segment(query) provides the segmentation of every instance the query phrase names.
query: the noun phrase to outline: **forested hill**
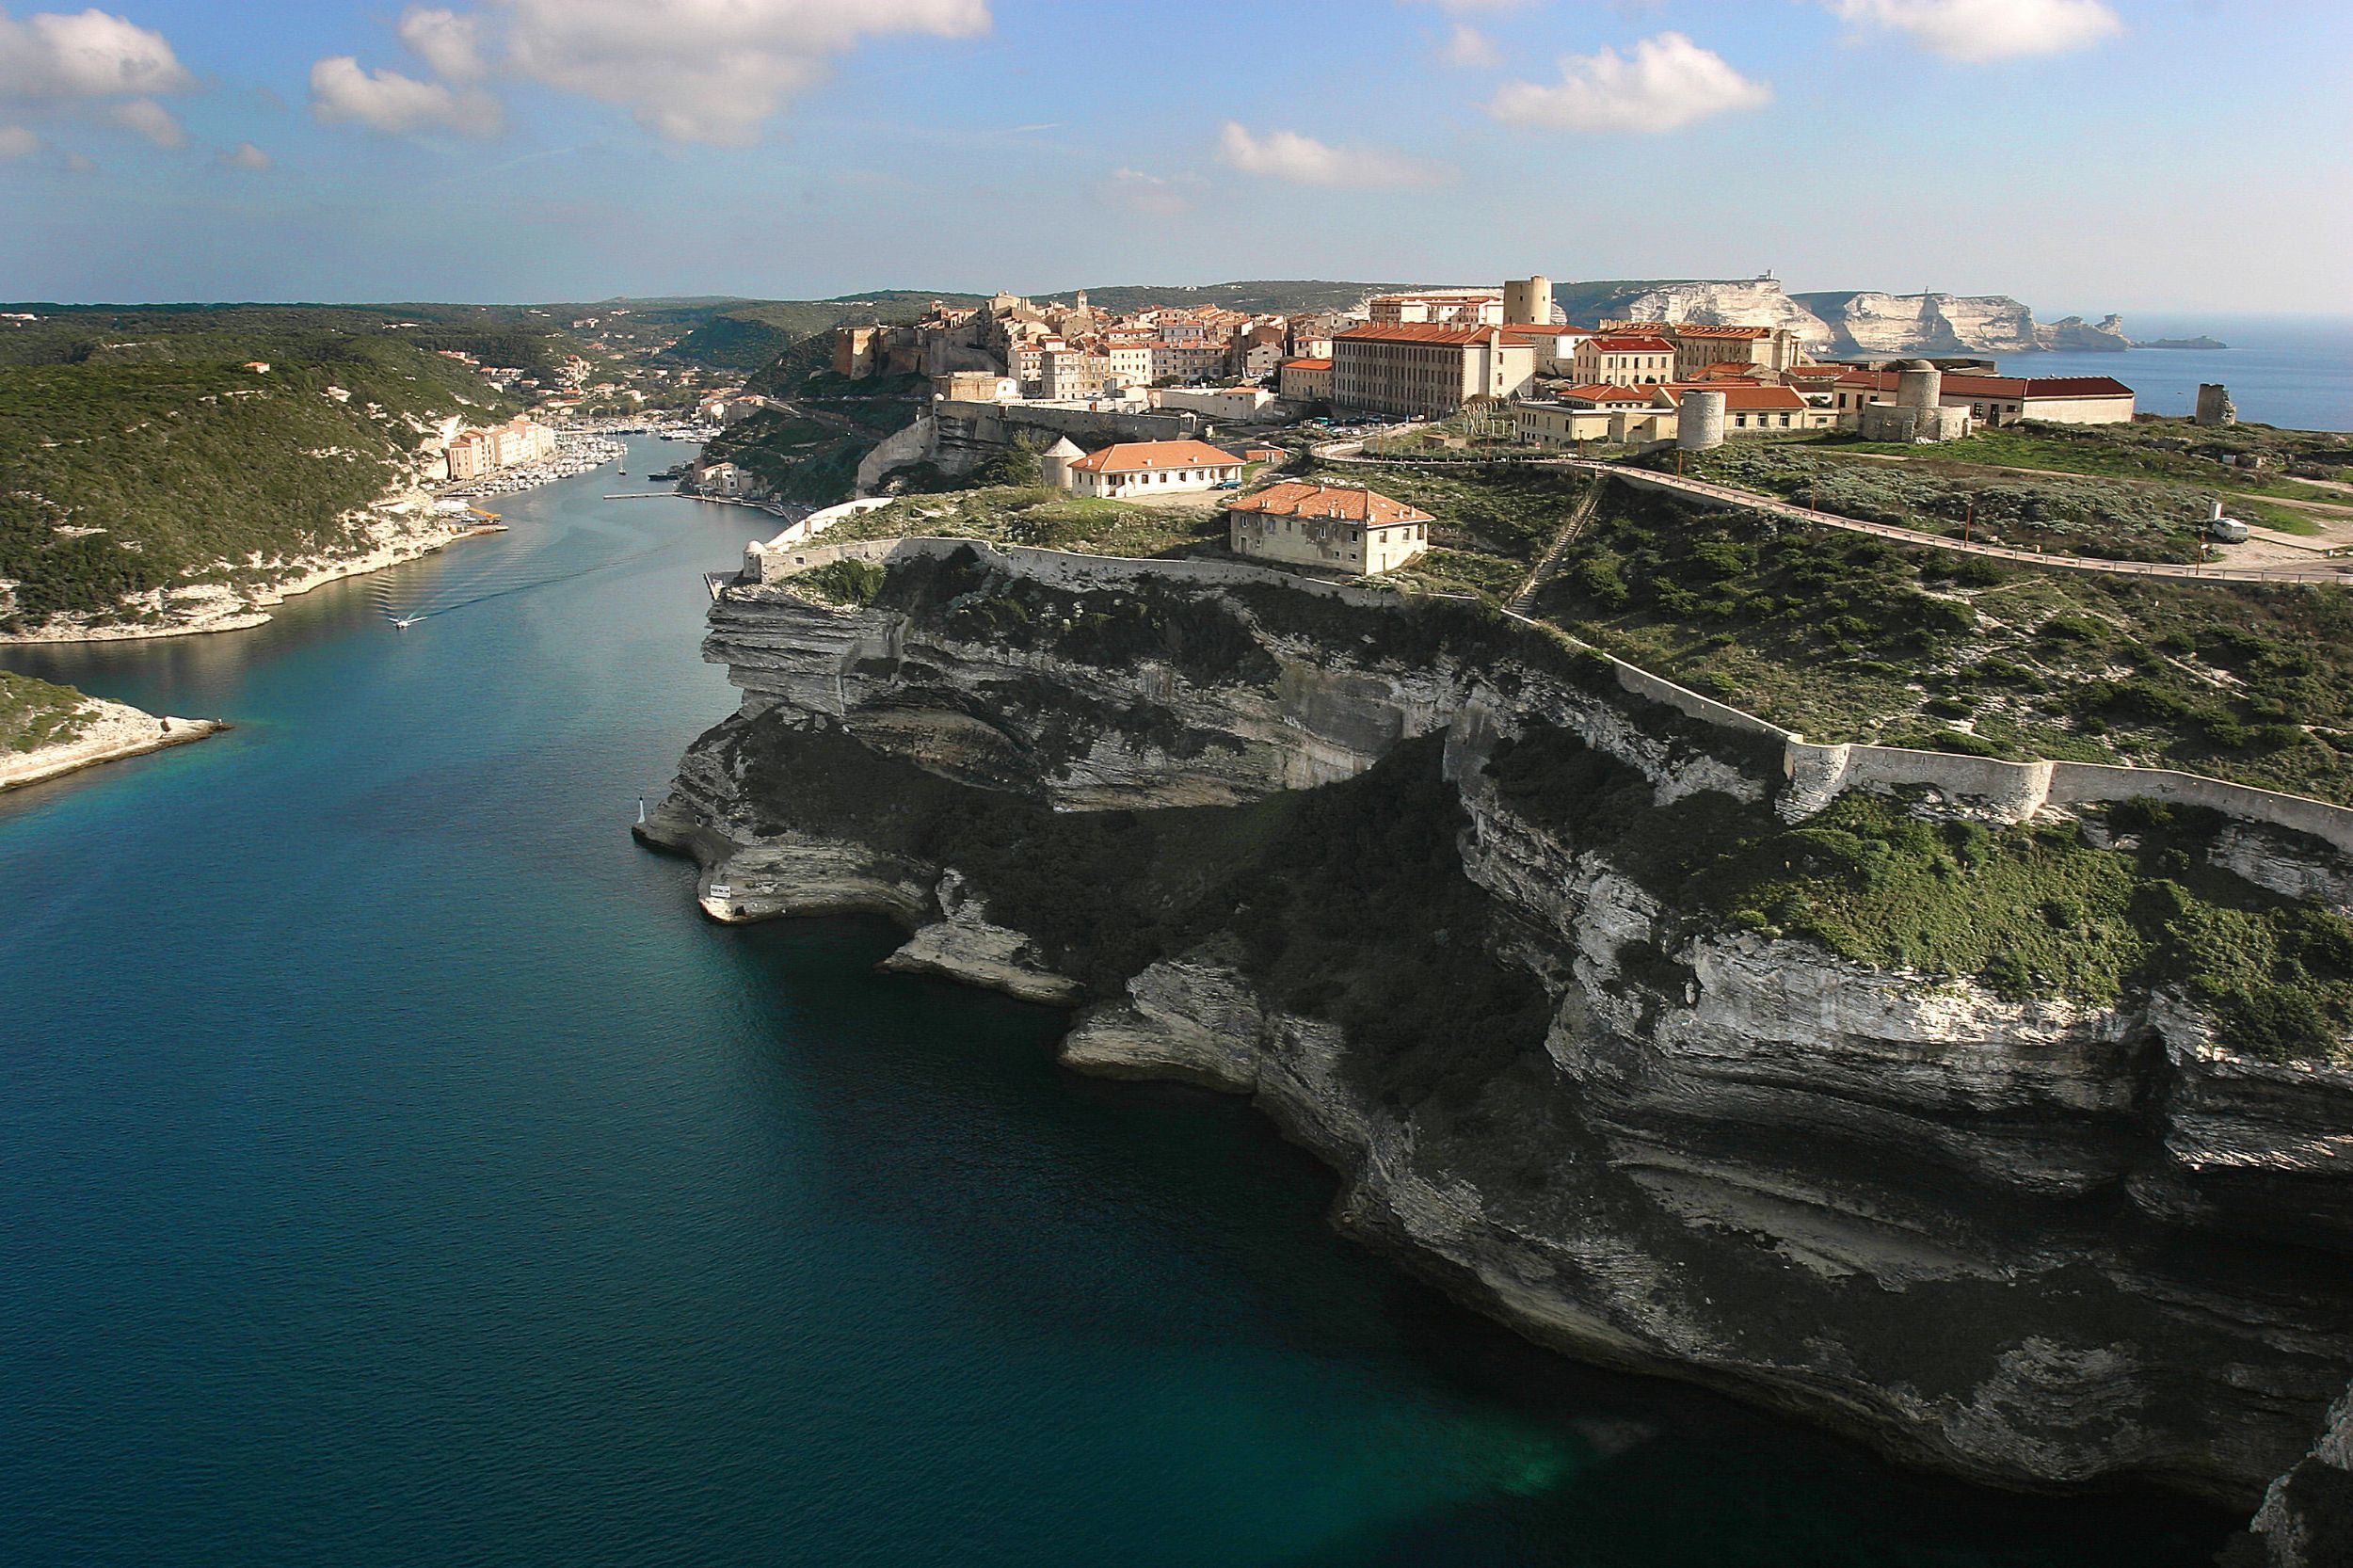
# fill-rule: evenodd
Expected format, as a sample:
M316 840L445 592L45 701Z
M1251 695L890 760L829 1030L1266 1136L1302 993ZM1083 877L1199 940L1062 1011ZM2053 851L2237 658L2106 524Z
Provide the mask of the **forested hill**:
M105 619L126 597L160 587L276 581L267 563L364 548L348 515L368 505L404 474L424 434L450 414L502 417L512 408L469 368L371 323L362 332L337 329L315 312L192 314L160 330L149 312L88 333L88 312L0 330L0 632L28 631L60 611Z
M708 314L669 351L676 358L712 368L747 373L762 368L794 344L842 324L914 321L936 300L964 307L981 303L984 296L912 290L882 290L831 299L801 301L744 301L725 306Z

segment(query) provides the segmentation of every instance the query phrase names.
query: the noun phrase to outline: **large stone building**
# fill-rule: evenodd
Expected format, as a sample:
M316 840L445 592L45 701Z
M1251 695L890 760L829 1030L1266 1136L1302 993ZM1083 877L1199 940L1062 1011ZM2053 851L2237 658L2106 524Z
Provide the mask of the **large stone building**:
M1533 345L1494 326L1477 327L1374 323L1347 331L1333 339L1332 402L1337 408L1407 419L1444 417L1476 399L1506 399L1518 395L1534 377Z
M1500 292L1477 287L1434 289L1373 296L1366 302L1369 324L1380 326L1415 325L1443 325L1463 326L1501 325L1505 319L1505 297Z
M1652 334L1597 334L1576 341L1571 373L1579 383L1633 386L1663 383L1676 379L1676 347L1669 339Z
M1977 426L2003 426L2029 421L2082 424L2127 424L2135 417L2137 398L2133 389L2107 376L2025 378L1938 372L1940 403L1966 410ZM1909 360L1883 370L1827 365L1801 375L1803 384L1813 384L1817 376L1831 393L1835 409L1858 425L1865 408L1897 392L1907 365L1936 371L1929 360Z
M1363 487L1286 481L1236 500L1227 510L1230 548L1245 556L1359 574L1374 574L1395 569L1428 550L1432 515Z
M1189 440L1117 443L1080 458L1070 459L1061 468L1062 482L1076 494L1102 499L1146 500L1159 496L1207 490L1241 481L1244 465L1240 457L1202 441Z
M1762 326L1724 326L1676 324L1654 334L1668 337L1675 346L1675 379L1689 379L1711 365L1729 362L1762 366L1773 371L1785 372L1804 362L1800 340L1794 330Z
M1838 417L1831 408L1814 403L1796 388L1721 376L1701 382L1649 384L1628 387L1601 384L1562 389L1552 401L1525 402L1514 408L1516 434L1521 441L1546 447L1575 446L1596 441L1638 445L1677 438L1689 392L1704 392L1722 400L1706 406L1721 414L1724 436L1753 437L1831 428Z

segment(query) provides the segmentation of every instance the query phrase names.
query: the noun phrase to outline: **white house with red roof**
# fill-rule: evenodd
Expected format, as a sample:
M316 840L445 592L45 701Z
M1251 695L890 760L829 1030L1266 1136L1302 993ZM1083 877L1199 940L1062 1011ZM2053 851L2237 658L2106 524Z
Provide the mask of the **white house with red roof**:
M1093 498L1144 501L1161 496L1209 490L1224 485L1240 483L1244 466L1242 458L1195 439L1160 441L1116 443L1060 466L1061 483L1077 494Z
M1230 546L1240 555L1360 574L1377 574L1402 566L1428 549L1433 515L1361 486L1338 486L1302 481L1286 481L1235 500L1227 509Z

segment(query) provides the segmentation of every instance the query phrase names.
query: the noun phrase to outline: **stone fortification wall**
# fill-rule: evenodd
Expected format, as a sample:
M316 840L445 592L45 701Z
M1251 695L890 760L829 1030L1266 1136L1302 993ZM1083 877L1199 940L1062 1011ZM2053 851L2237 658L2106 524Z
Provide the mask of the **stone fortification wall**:
M1988 819L2012 823L2027 820L2047 807L2105 804L2140 797L2211 808L2231 818L2311 835L2353 858L2353 809L2313 799L2176 771L2050 760L2017 761L1902 747L1849 744L1817 744L1764 719L1595 649L1628 693L1721 728L1782 743L1785 783L1776 808L1789 821L1815 815L1850 789L1885 792L1926 788ZM1147 580L1187 582L1217 586L1255 584L1310 593L1362 608L1396 611L1417 597L1234 562L1098 556L947 537L912 537L814 546L796 544L791 528L774 541L748 549L744 580L770 584L847 557L879 563L973 550L994 567L1057 586L1080 589L1128 585ZM1557 634L1508 610L1505 615L1540 635ZM825 516L819 513L794 527L805 531Z
M2177 771L2062 760L2014 761L1958 754L1865 744L1812 744L1793 736L1784 758L1788 782L1777 808L1791 821L1816 813L1849 789L1886 792L1927 787L2002 822L2022 822L2049 806L2110 804L2138 797L2210 808L2242 821L2260 823L2318 838L2346 856L2353 856L2353 810L2330 803Z
M1028 430L1103 442L1196 439L1204 426L1200 416L1185 410L1125 413L1024 404L941 401L933 407L943 444L952 440L992 446L1010 445L1017 432Z

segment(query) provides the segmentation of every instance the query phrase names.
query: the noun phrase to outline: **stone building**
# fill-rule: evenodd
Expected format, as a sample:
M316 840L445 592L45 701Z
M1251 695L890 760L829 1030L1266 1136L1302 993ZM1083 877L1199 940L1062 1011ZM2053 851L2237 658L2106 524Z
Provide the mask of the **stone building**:
M1865 440L1896 442L1945 441L1968 437L1975 422L1967 406L1947 405L1944 400L1943 373L1926 359L1900 361L1891 370L1896 381L1893 401L1876 400L1862 405L1857 424Z
M1571 373L1579 383L1633 386L1663 383L1676 379L1676 347L1670 340L1654 334L1598 334L1577 341Z
M1432 515L1363 487L1286 481L1237 500L1227 509L1230 545L1236 554L1365 575L1389 572L1428 550Z
M1283 398L1297 403L1329 402L1332 391L1332 360L1328 358L1302 358L1286 360L1278 369L1278 392Z
M1473 287L1437 289L1374 296L1365 306L1370 326L1425 325L1478 326L1504 324L1505 318L1505 296L1490 289Z
M2137 404L2134 390L2107 376L2025 378L1940 372L1940 400L1945 406L1965 409L1978 426L2005 426L2026 421L2084 424L2130 424ZM1906 365L1938 368L1926 360L1897 361L1886 369L1864 369L1849 366L1811 367L1833 376L1826 384L1837 411L1858 425L1865 408L1897 391ZM1810 371L1792 378L1810 389L1821 384Z

